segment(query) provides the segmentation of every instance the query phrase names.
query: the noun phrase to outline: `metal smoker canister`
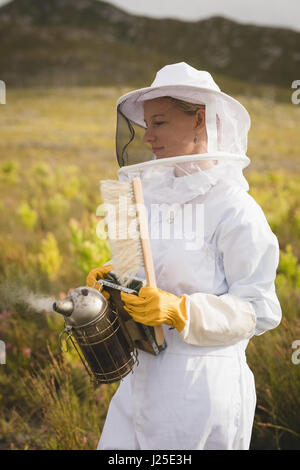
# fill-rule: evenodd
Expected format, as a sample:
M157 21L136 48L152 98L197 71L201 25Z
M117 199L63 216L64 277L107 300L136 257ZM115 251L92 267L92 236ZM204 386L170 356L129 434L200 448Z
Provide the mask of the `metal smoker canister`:
M97 384L106 383L106 384L118 381L128 374L132 369L136 359L135 349L132 341L126 330L122 321L106 299L100 292L93 288L87 287L80 287L71 291L65 299L56 301L53 305L53 310L65 316L65 330L61 333L66 333L71 340L89 374ZM80 351L77 349L76 342L79 347Z

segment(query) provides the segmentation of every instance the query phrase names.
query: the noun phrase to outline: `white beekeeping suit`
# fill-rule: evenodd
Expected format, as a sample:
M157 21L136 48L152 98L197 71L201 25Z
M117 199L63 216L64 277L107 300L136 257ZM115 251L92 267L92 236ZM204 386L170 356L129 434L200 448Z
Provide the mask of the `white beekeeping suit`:
M117 153L120 166L119 179L125 181L137 176L141 178L148 215L152 251L158 287L177 296L186 297L187 321L182 332L163 325L167 348L156 357L139 350L139 362L132 373L123 380L112 399L98 449L249 449L256 402L254 378L246 362L245 352L249 339L277 326L281 319L281 309L275 292L274 283L279 257L278 239L272 232L260 207L248 193L248 184L241 171L250 163L246 153L250 117L240 103L220 91L208 72L196 70L183 62L167 66L160 70L151 86L122 96L118 102ZM187 102L204 104L206 116L207 153L171 157L157 159L139 138L139 132L145 127L143 101L163 96L170 96ZM213 161L216 165L202 171L201 161ZM168 238L161 235L169 225ZM137 276L144 276L143 269Z

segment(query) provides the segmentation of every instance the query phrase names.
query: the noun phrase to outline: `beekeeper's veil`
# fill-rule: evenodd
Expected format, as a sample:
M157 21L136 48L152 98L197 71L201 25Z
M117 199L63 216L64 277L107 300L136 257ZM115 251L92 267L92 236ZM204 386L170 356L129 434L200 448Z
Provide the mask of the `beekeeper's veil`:
M247 111L239 102L221 91L209 73L205 71L199 71L185 63L180 63L166 66L157 72L155 80L150 87L135 90L120 97L117 103L117 137L116 141L118 162L121 167L151 160L155 158L150 147L142 141L145 128L143 101L165 96L170 96L191 103L205 105L206 119L206 129L208 138L207 147L207 154L202 154L203 158L213 157L219 159L229 158L234 159L242 159L246 156L247 142L247 137L250 125L250 119Z

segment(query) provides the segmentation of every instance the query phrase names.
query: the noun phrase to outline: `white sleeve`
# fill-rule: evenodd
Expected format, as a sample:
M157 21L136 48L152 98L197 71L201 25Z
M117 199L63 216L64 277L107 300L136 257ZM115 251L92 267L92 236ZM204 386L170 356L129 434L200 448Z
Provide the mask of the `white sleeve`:
M186 297L186 307L188 315L188 319L184 329L180 334L184 341L194 345L205 346L214 346L232 344L241 340L250 338L253 335L256 323L256 317L253 307L250 302L245 301L229 294L218 296L210 294L196 293Z
M233 208L217 229L217 247L223 259L224 272L228 287L228 293L218 296L210 294L198 293L186 296L186 303L188 319L184 330L180 333L185 342L202 346L231 344L254 335L259 335L270 329L274 328L281 322L281 308L275 290L275 283L276 271L279 260L279 248L277 239L271 230L261 208L247 193L245 203L240 209Z

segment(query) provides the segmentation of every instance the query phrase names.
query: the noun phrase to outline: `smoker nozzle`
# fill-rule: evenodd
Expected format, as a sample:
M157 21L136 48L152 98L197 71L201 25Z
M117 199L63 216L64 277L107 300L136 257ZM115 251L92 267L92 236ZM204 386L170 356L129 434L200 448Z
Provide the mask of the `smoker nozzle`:
M71 316L72 313L74 309L74 305L72 301L73 300L67 299L63 300L60 300L56 302L53 303L53 310L56 311L56 312L68 317Z

